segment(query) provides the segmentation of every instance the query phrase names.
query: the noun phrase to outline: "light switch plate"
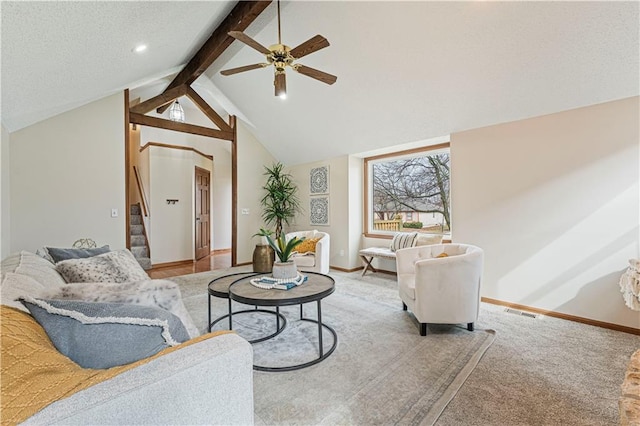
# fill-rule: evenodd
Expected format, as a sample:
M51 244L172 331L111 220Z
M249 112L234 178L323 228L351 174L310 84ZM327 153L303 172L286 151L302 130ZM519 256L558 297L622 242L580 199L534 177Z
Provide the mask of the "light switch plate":
M117 218L118 216L118 209L114 208L112 209L111 210L111 217L113 218Z
M250 209L248 208L243 208L241 212L243 216L244 215L249 215L250 213Z

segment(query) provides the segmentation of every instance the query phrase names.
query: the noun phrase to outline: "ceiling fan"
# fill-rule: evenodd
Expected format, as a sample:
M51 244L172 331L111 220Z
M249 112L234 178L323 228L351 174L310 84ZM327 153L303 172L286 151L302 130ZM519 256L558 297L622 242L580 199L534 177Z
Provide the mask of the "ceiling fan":
M280 2L278 0L277 5L278 27L278 43L270 46L268 49L242 32L238 31L230 31L228 35L242 42L265 55L267 62L244 66L221 71L221 74L226 76L247 71L266 67L270 65L274 65L274 76L275 95L281 98L286 98L286 66L299 73L330 85L336 82L337 77L319 70L299 64L293 62L303 57L326 47L330 45L327 39L320 35L316 35L293 49L281 43Z

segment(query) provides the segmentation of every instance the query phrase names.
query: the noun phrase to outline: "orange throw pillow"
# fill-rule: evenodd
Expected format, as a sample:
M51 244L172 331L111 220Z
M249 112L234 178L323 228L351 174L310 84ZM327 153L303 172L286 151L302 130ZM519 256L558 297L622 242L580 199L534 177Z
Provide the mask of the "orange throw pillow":
M299 253L315 252L317 242L321 239L319 238L314 238L310 239L306 239L300 244L294 249Z

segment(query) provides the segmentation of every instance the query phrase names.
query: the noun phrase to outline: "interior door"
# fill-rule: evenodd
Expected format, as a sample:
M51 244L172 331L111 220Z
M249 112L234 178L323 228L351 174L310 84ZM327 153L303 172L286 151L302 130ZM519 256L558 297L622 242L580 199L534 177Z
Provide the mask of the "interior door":
M196 260L200 259L210 254L210 171L197 167L195 169L195 256Z

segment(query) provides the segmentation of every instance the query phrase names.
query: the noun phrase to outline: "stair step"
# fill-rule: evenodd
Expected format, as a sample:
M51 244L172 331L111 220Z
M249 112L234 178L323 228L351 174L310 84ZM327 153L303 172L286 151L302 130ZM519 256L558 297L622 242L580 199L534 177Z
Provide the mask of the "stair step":
M131 251L136 258L149 258L148 249L146 245L143 246L133 246L131 247Z
M152 267L151 260L148 258L136 258L136 259L143 269L146 270L152 269Z
M135 204L130 206L130 214L135 215L139 215L141 214L140 207L139 205Z
M144 228L143 225L131 225L130 227L130 231L131 235L143 235Z
M133 225L142 225L142 216L140 215L135 215L131 214L130 217L130 224Z
M144 235L131 235L131 244L132 248L135 247L146 246L146 239Z

